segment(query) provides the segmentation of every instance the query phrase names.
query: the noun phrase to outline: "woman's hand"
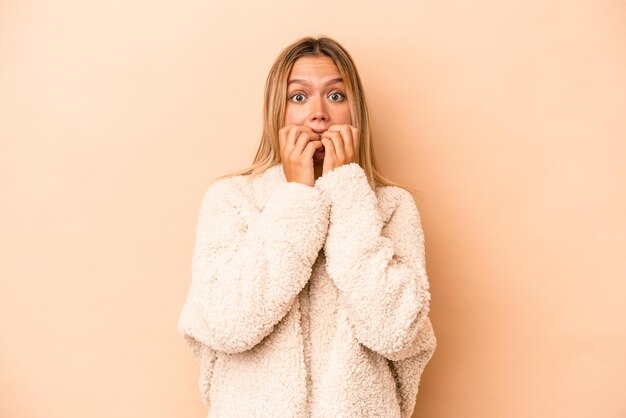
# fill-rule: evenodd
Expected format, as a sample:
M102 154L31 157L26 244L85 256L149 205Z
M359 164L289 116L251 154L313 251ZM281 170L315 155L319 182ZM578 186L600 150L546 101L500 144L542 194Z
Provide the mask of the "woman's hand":
M325 150L322 175L342 165L354 162L358 163L359 155L359 133L358 129L347 123L342 125L332 125L326 132L322 133L321 141L324 146Z
M319 134L314 132L309 126L289 124L283 127L279 131L279 137L280 153L286 180L289 182L298 182L313 187L315 181L313 155L317 149L323 147Z

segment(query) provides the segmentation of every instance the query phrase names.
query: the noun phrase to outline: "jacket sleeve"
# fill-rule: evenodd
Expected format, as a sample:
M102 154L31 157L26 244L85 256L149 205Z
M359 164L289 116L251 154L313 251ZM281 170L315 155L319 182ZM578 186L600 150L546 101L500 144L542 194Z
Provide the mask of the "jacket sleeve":
M194 340L215 350L230 353L242 352L253 347L272 331L274 327L287 313L293 301L310 277L312 266L323 244L328 226L329 205L321 197L320 191L310 186L295 182L281 183L271 194L263 210L255 213L240 185L231 178L215 181L205 193L200 210L192 259L192 273L191 284L179 319L178 330L187 340Z
M336 168L318 179L315 186L320 188L330 204L330 223L324 247L327 272L339 290L340 298L347 310L349 321L355 336L360 343L390 360L398 360L417 355L423 356L434 349L436 341L428 315L430 298L429 285L425 267L424 238L418 211L410 192L396 186L386 197L397 200L394 212L385 226L378 205L377 196L368 183L364 170L356 163L349 163Z

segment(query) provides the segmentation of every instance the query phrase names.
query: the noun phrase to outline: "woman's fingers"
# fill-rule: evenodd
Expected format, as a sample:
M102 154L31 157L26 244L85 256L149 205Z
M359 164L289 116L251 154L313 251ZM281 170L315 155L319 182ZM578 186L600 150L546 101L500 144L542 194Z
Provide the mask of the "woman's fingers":
M283 171L288 182L297 182L311 186L314 186L315 176L313 158L316 149L324 145L319 141L319 136L309 126L291 124L284 127L279 130L279 144L281 148L281 160L283 164Z
M289 124L279 129L279 142L281 159L285 159L291 149L288 139L290 132L295 125Z
M345 164L353 162L358 162L359 158L359 140L360 142L359 129L349 124L345 124L341 125L332 125L328 131L335 132L329 136L333 141L334 144L337 149L337 157L339 164Z
M342 137L341 132L333 131L329 130L322 134L323 139L325 137L331 140L334 146L334 150L338 164L343 164L345 161L345 148Z
M315 152L318 148L322 148L324 146L322 142L318 140L308 141L302 154L304 158L312 160L313 156Z
M299 135L297 139L294 147L292 151L292 158L299 158L303 153L305 148L310 141L319 140L319 135L310 128L306 126L301 126Z
M325 133L322 136L321 141L324 147L325 152L324 153L324 163L330 162L334 163L337 159L336 154L336 148L333 141L331 139L324 135Z
M294 161L300 160L303 156L304 149L310 141L319 140L319 134L315 133L309 126L291 124L284 127L279 130L279 144L281 148L281 156L283 161L288 159Z
M321 147L325 148L324 163L325 169L329 169L352 162L358 162L359 148L359 130L349 124L340 124L330 126L327 131L319 135L306 125L299 125L291 124L279 129L279 141L281 149L281 157L283 161L287 161L291 164L297 164L291 168L287 167L287 171L300 170L296 166L302 167L304 162L306 166L312 165L312 159L316 150Z
M351 157L352 151L352 133L350 125L341 125L339 128L339 132L341 133L343 145L343 151L347 161L349 161Z
M348 124L334 125L329 127L327 131L322 134L322 142L326 150L324 158L323 169L323 174L337 167L354 162L358 163L359 157L358 155L359 133L358 129Z
M340 130L342 135L344 150L343 148L346 163L354 162L354 153L353 140L352 125L341 125Z
M297 125L293 125L289 130L287 136L287 142L285 152L285 157L290 159L293 154L296 142L300 133L299 127Z

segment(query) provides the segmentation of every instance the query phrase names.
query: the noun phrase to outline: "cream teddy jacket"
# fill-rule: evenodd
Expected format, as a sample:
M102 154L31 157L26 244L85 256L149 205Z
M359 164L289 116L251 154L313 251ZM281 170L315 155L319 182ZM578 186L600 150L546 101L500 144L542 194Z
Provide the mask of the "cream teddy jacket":
M178 331L188 344L200 366L199 388L202 400L208 407L208 417L410 417L414 409L420 378L436 347L436 339L428 316L430 296L425 264L424 236L418 211L412 196L404 189L394 186L370 187L363 169L356 162L340 166L318 178L313 187L295 182L287 182L281 164L272 166L251 182L248 175L216 180L206 190L201 205L192 260L191 282L178 322Z

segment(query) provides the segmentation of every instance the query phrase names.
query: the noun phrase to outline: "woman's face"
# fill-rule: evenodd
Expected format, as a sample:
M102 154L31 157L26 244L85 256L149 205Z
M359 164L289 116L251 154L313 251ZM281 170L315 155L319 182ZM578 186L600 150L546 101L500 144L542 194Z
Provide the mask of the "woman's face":
M350 110L343 81L337 67L329 57L307 56L298 58L295 62L288 79L287 96L284 125L293 124L307 126L318 132L325 132L331 125L340 124L351 124Z

